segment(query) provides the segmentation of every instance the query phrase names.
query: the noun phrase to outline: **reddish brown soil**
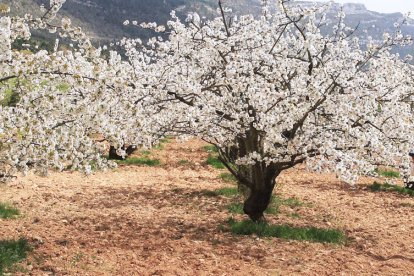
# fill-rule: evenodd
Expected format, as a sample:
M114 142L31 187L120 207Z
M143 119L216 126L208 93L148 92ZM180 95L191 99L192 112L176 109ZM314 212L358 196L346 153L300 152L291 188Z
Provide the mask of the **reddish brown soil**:
M271 222L342 229L350 238L346 245L338 245L291 241L274 238L263 238L234 236L222 228L229 216L227 209L228 199L222 196L216 197L207 196L204 192L231 185L218 178L220 172L204 164L208 154L201 149L204 144L196 140L181 144L173 142L165 145L163 150L157 150L152 153L163 161L163 165L156 167L129 166L106 172L100 172L88 177L78 173L52 173L47 179L31 175L21 178L6 186L0 186L0 202L8 202L18 207L24 215L16 220L0 220L1 239L28 237L34 248L27 262L23 266L30 275L317 275L414 275L414 198L391 193L375 193L366 188L374 179L365 179L354 189L336 180L332 175L308 173L302 169L293 169L280 176L275 193L285 198L294 197L304 202L305 206L294 208L282 207L279 215L267 216Z

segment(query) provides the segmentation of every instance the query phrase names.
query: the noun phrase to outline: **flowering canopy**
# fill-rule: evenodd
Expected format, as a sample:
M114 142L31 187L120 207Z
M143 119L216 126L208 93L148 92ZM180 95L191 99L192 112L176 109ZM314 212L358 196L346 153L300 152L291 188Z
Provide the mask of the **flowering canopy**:
M18 96L19 100L17 104L10 106L0 106L0 175L4 177L12 175L18 171L26 172L31 168L43 173L50 167L62 170L66 168L85 170L89 173L92 164L97 167L105 167L108 162L100 157L100 145L96 142L98 137L103 138L118 148L126 143L145 144L151 142L146 132L151 121L147 114L139 113L142 96L139 84L133 86L129 80L137 77L137 72L115 52L111 51L107 59L101 53L102 49L93 47L87 36L78 28L72 26L69 19L63 19L58 25L54 23L55 16L64 1L53 0L41 18L34 18L27 14L24 18L5 16L0 17L0 94L3 98L11 87ZM54 53L41 50L34 53L27 51L13 51L11 45L17 38L30 39L31 29L44 29L52 33L59 32L59 38L70 39L74 44L70 50L59 48L59 39L57 39Z
M166 108L170 121L174 116L175 124L172 133L194 135L218 146L221 151L223 160L229 164L244 165L262 164L276 168L280 171L306 161L309 168L319 171L324 170L334 171L345 181L354 183L359 175L372 172L373 166L379 164L408 167L407 150L413 145L412 124L412 66L395 54L390 53L391 46L409 44L411 39L402 35L398 24L394 34L385 34L382 41L368 40L364 46L352 35L355 30L343 25L344 13L340 11L329 35L323 35L320 27L329 28L324 13L329 9L328 5L303 8L285 0L280 2L276 12L271 14L266 4L261 18L255 19L251 14L230 19L226 15L228 11L220 5L221 16L211 21L204 21L195 13L189 15L185 23L173 14L167 29L154 23L141 25L170 35L165 42L161 37L151 39L146 46L138 40L125 40L124 44L130 57L131 63L142 60L144 56L151 59L147 66L146 86L156 103ZM232 171L243 178L243 172L233 166L229 166ZM137 56L137 49L143 49Z

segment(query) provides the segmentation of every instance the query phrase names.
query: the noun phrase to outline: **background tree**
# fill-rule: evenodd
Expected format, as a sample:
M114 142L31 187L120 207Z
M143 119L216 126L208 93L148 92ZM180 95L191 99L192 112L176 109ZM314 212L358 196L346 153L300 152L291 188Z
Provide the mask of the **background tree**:
M127 62L122 60L118 53L111 51L108 56L102 55L103 49L94 47L88 37L78 28L72 26L70 20L66 19L56 22L55 15L64 2L53 0L40 19L28 15L24 18L7 16L7 12L0 17L0 99L4 103L0 110L0 176L13 176L17 171L26 172L30 169L46 174L48 168L62 169L80 169L90 173L92 166L102 168L112 164L101 157L105 145L96 141L103 139L118 150L118 154L123 155L122 144L140 144L147 145L152 143L151 136L143 129L150 129L151 121L150 110L146 113L140 111L143 104L143 90L139 83L131 85L130 78L138 79L139 73ZM53 51L40 50L35 52L24 50L16 50L11 47L15 41L29 42L32 29L43 30L58 34ZM60 38L70 40L73 44L70 49L58 47ZM15 100L11 103L10 93Z
M411 110L412 94L412 67L397 55L389 52L394 45L404 45L410 43L410 38L402 35L399 26L404 22L396 23L395 34L384 34L382 41L368 40L364 46L352 35L355 30L343 25L344 13L339 13L335 24L330 25L325 20L325 14L330 5L319 5L303 8L288 0L279 1L278 11L270 12L265 2L262 16L256 19L252 16L228 17L229 12L219 0L219 17L211 21L202 21L196 13L190 14L184 23L173 13L167 29L152 22L141 26L169 34L169 39L153 38L145 45L139 40L123 40L131 64L144 62L147 78L144 85L151 95L153 103L170 123L164 129L174 135L189 135L198 137L216 146L226 167L241 183L250 189L250 194L244 204L244 211L253 221L261 220L270 200L278 175L282 172L304 162L310 170L335 172L343 181L355 183L359 175L371 173L377 164L399 167L407 173L409 163L407 152L414 142L412 134L413 118ZM326 36L321 33L321 28L332 28L331 34Z

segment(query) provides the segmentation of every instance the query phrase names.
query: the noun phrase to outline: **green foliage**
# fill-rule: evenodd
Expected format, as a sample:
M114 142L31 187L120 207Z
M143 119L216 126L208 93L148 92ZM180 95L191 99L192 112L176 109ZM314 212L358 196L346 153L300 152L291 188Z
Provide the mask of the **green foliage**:
M218 153L218 150L216 146L212 145L207 145L203 147L203 150L209 153Z
M274 204L272 201L266 209L265 212L266 214L270 214L275 215L279 213L279 206Z
M159 143L166 144L164 143L169 143L171 141L172 137L165 137L161 139L160 138Z
M225 167L223 163L217 158L219 157L210 154L207 160L207 164L217 169L224 169Z
M219 160L218 155L218 149L216 146L212 145L207 145L202 148L202 149L207 152L209 153L208 159L207 160L207 164L217 169L224 169L225 167L223 163Z
M265 212L265 213L270 214L275 214L279 213L281 205L282 206L287 206L291 208L295 208L300 207L305 205L305 203L304 203L299 200L295 198L289 198L285 199L278 196L272 196L270 203L268 207Z
M131 157L124 160L118 160L115 162L121 165L141 165L152 166L156 166L160 165L160 160L156 159L151 159L147 157Z
M243 208L243 204L241 203L235 202L227 206L229 212L233 214L244 214Z
M160 143L156 145L153 147L153 149L158 150L163 150L165 146L163 145L165 144Z
M225 182L232 183L237 182L237 179L230 173L222 173L218 176Z
M20 214L19 210L7 204L1 203L0 204L0 219L7 219L14 218Z
M4 85L8 87L4 90L4 94L0 103L1 106L9 106L13 107L16 106L20 99L19 95L15 92L16 84L17 86L17 81L16 79L12 79L4 83L0 83L0 85Z
M0 101L0 105L5 106L12 106L12 107L16 106L19 101L20 98L18 94L13 91L12 89L7 89L5 92L5 93L4 97L2 101Z
M226 188L222 188L215 191L214 192L217 196L219 195L228 197L232 197L238 195L238 191L237 188L233 187L224 187Z
M395 185L387 184L388 183L381 184L377 182L374 182L370 187L371 190L377 192L381 191L388 192L394 192L411 196L414 196L414 190Z
M295 198L289 198L285 199L280 197L272 196L271 203L271 204L279 207L283 205L293 208L298 207L305 205L304 203L299 200Z
M6 272L12 270L17 263L23 260L27 257L27 253L31 250L29 245L26 239L22 239L16 240L18 241L12 240L0 240L0 275Z
M57 87L58 90L62 92L65 92L69 90L70 89L70 85L66 83L60 83Z
M333 229L321 229L313 227L305 227L307 228L288 226L290 225L273 225L262 222L257 223L250 220L246 220L238 222L231 218L228 222L232 233L238 235L250 235L254 234L260 237L275 237L285 239L329 243L343 243L346 241L346 237L341 231Z
M39 51L40 50L47 50L48 52L52 52L54 48L54 40L42 38L40 37L33 37L28 40L29 41L20 38L16 39L12 44L12 49L18 50L20 51L24 50L29 51L34 53ZM30 45L29 47L24 47L23 44Z
M153 149L158 150L163 150L164 148L164 144L160 143L156 144L153 148Z
M156 144L153 148L157 150L163 150L166 143L169 143L171 138L167 137L160 139L158 144Z
M397 171L392 170L388 169L386 169L376 168L375 171L378 175L388 178L398 178L400 177L400 173Z

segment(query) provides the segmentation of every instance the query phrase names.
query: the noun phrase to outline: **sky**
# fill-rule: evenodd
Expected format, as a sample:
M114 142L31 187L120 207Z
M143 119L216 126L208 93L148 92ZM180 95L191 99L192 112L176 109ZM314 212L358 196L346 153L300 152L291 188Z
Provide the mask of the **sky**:
M411 17L413 17L414 11L414 0L335 0L335 2L340 3L364 3L368 10L370 10L385 13L400 12L404 13L411 12ZM321 0L324 1L329 2L326 0Z

